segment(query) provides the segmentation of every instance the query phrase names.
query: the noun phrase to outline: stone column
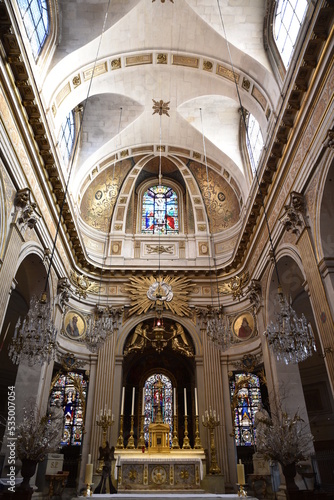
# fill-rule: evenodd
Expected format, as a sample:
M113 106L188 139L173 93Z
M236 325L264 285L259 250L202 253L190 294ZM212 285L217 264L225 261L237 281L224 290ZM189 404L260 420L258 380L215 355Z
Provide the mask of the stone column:
M220 359L221 355L219 349L215 348L209 341L207 336L206 329L202 328L201 330L202 336L203 352L204 381L206 398L205 399L205 404L207 411L211 405L212 410L216 410L217 414L220 418L221 425L216 428L214 432L217 462L222 472L225 477L229 477L227 450L226 444L224 407L222 385L223 379Z
M96 416L106 405L114 414L116 409L112 408L115 366L115 348L117 335L115 330L113 334L109 339L107 339L104 346L100 351L98 355L94 396L94 406L91 427L91 436L90 451L94 465L94 471L97 462L98 454L98 449L102 442L102 429L96 425ZM107 436L107 440L110 441L110 427ZM117 443L111 443L114 445Z

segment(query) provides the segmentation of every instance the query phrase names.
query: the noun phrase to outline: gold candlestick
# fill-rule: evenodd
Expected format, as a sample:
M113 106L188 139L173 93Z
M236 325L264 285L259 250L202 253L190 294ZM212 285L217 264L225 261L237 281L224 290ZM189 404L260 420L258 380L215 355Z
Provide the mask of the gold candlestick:
M111 415L111 410L106 411L106 407L103 412L103 410L101 410L99 417L97 414L96 421L97 425L102 428L102 449L106 448L107 444L107 434L108 428L112 426L114 422L114 419L112 413ZM96 470L97 473L101 473L103 469L104 463L104 459L99 457L99 461L98 459L99 464Z
M208 413L207 409L205 412L205 420L203 415L202 418L202 422L203 426L208 428L210 432L210 441L211 461L211 465L209 470L209 474L220 474L221 471L217 463L216 456L216 452L214 440L214 428L220 425L219 417L216 419L216 412L211 410L211 407Z
M134 419L134 415L131 415L131 425L130 436L128 440L127 449L133 449L135 448L134 439Z
M117 441L116 448L117 449L124 449L123 431L123 422L124 416L122 415L120 415L120 433Z
M238 487L239 487L238 492L238 497L247 497L247 492L244 488L244 485L237 483Z
M173 431L172 448L174 449L178 449L180 448L178 439L177 430L177 419L176 415L174 415L173 422Z
M141 418L140 435L137 446L138 449L143 449L141 448L145 447L144 430L144 415L142 415Z
M92 496L93 495L93 491L92 488L93 484L88 484L90 483L86 484L86 488L83 492L83 496L86 497Z
M182 449L188 449L192 448L190 446L188 435L188 428L187 415L184 416L185 426L184 437Z
M200 438L199 429L199 419L198 415L196 415L195 420L195 441L194 448L197 449L202 449L202 446Z

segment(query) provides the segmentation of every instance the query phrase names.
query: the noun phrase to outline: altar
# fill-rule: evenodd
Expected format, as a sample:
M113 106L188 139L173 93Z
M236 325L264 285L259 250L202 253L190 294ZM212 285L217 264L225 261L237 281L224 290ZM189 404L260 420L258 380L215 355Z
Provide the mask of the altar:
M157 490L193 490L200 489L201 481L204 473L203 468L205 456L203 451L198 451L190 450L190 452L181 451L172 451L167 455L161 453L145 455L137 453L127 454L123 453L118 455L116 464L118 485L118 492L122 492L132 490L142 491Z

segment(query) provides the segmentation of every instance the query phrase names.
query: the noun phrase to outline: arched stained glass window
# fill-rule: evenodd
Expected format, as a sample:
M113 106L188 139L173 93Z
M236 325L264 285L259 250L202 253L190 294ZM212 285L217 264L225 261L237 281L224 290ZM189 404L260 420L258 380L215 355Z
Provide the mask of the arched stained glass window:
M172 411L173 405L173 390L171 380L166 376L162 374L154 374L146 380L144 388L144 437L146 445L148 445L149 437L149 424L156 421L157 415L161 410L162 422L170 425L169 439L170 447L172 443L173 425L173 415Z
M258 376L250 373L240 373L235 375L230 384L231 398L234 415L234 430L236 446L253 446L256 442L256 433L254 427L255 413L261 408L262 402L260 387L260 381Z
M141 232L145 234L178 234L179 230L178 200L177 195L173 189L167 186L156 186L149 187L144 193L142 203L142 217Z
M286 68L289 66L295 46L297 38L307 10L308 4L308 0L279 0L277 3L274 26L274 38L281 57Z
M62 407L64 412L64 430L61 442L61 446L81 446L84 422L84 410L86 401L87 389L87 383L82 374L70 372L66 375L60 375L56 381L50 395L50 407L55 406L57 401L60 401Z
M262 135L258 121L255 118L252 114L249 114L247 122L247 136L246 141L248 153L250 160L251 167L253 174L255 174L262 150L264 144Z
M47 0L17 0L18 5L29 42L30 42L32 52L35 59L36 60L41 51L49 31L49 16L47 6Z
M67 116L61 127L59 139L59 146L63 160L67 164L71 156L74 144L75 132L74 115L72 110Z

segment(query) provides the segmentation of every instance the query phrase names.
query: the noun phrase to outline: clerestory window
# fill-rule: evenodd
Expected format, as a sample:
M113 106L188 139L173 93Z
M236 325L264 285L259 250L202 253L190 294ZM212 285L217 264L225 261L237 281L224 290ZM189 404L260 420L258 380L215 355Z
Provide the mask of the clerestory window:
M254 176L255 174L264 144L262 135L260 127L258 122L252 114L249 114L247 122L247 134L246 139L247 149L250 161L251 168Z
M171 187L154 185L150 187L144 192L142 202L141 232L144 234L179 234L179 222L178 199L176 192Z
M279 52L286 69L289 66L294 50L300 29L304 20L308 5L308 0L278 0L277 5L274 22L274 38Z
M59 146L62 158L66 165L71 157L74 144L75 134L75 130L74 115L72 110L67 116L62 125L59 138Z
M37 59L42 49L49 32L49 15L47 5L47 0L17 0L18 5L27 36L29 40L34 58Z

